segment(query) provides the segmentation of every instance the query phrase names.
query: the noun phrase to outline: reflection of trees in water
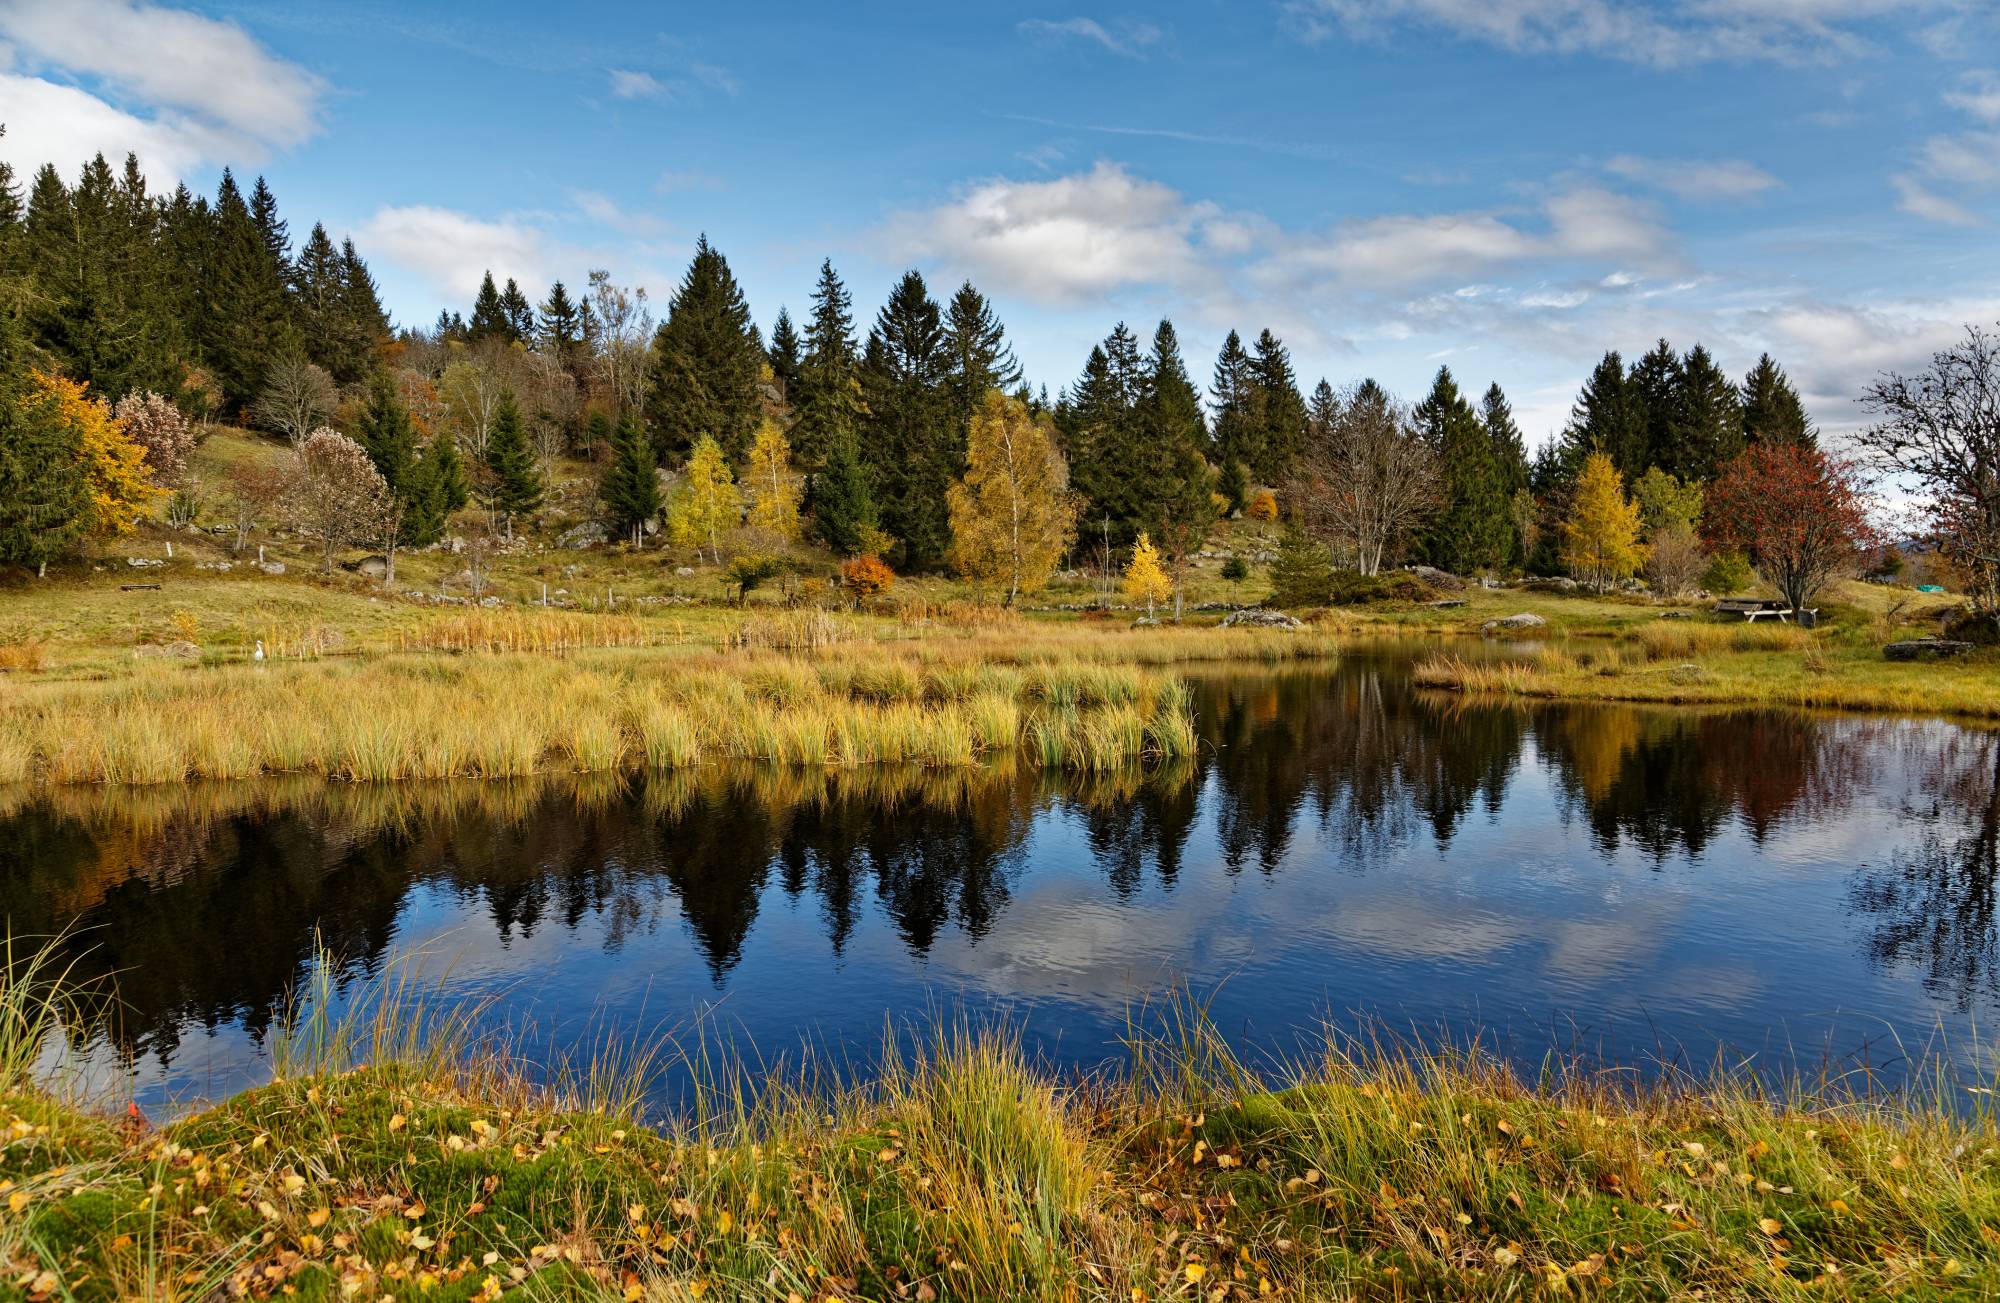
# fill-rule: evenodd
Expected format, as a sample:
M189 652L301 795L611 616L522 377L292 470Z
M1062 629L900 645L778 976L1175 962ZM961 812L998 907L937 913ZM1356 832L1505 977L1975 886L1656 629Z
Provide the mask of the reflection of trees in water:
M240 1022L260 1033L320 938L356 972L379 965L415 890L441 892L489 920L502 947L549 928L592 928L614 950L678 917L718 987L740 961L768 889L815 901L833 954L843 953L871 906L918 955L954 927L976 943L1009 905L1037 815L1055 803L1075 819L1110 890L1123 900L1153 878L1171 890L1208 819L1225 872L1279 870L1304 819L1316 825L1316 852L1362 872L1425 829L1447 848L1479 810L1498 814L1530 741L1568 806L1608 851L1627 841L1657 857L1703 851L1732 814L1759 840L1785 821L1847 804L1880 756L1908 745L1909 727L1770 714L1692 714L1621 707L1499 708L1411 691L1395 670L1357 661L1331 675L1285 671L1200 679L1199 755L1175 766L1061 779L1014 769L715 770L544 782L334 786L304 780L166 789L55 789L0 811L0 902L15 934L52 933L79 919L85 972L120 972L130 1045L170 1053L177 1025ZM1941 764L1920 747L1903 760L1942 807L1985 810L1985 822L1956 842L1943 834L1862 884L1856 902L1883 920L1874 948L1881 961L1916 964L1954 992L1996 979L1994 739L1940 728L1965 757Z
M1930 824L1916 846L1894 850L1884 862L1861 868L1850 896L1857 908L1871 917L1869 954L1884 967L1915 969L1926 989L1966 1013L1979 1003L2000 1004L2000 915L1996 915L1996 880L2000 880L2000 734L1953 731L1929 758L1920 786L1928 798L1908 813Z

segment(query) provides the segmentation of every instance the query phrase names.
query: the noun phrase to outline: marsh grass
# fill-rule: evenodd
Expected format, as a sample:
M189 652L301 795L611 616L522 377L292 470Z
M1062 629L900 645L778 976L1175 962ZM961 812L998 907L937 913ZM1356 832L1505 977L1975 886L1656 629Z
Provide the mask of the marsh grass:
M337 993L339 965L322 954L273 1042L278 1079L165 1127L120 1129L16 1075L0 1093L0 1170L15 1201L0 1235L6 1275L26 1292L80 1299L250 1297L728 1299L1529 1298L1990 1297L2000 1279L2000 1132L1983 1095L1942 1070L1898 1094L1840 1076L1776 1082L1730 1070L1645 1081L1553 1060L1526 1078L1473 1043L1442 1047L1331 1031L1294 1061L1253 1069L1234 1053L1200 1005L1182 997L1134 1014L1125 1072L1064 1077L1035 1060L1008 1024L939 1013L887 1032L874 1064L751 1061L700 1027L681 1041L637 1042L607 1027L572 1054L534 1063L403 971ZM61 1020L60 984L9 977L0 1011L23 1011L30 1044ZM649 1119L645 1102L668 1071L692 1083L683 1108Z

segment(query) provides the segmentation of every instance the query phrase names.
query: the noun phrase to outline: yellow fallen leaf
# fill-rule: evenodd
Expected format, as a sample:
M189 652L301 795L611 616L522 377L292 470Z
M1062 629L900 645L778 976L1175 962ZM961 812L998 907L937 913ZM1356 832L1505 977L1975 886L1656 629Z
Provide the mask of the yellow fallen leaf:
M1203 1264L1191 1262L1187 1264L1184 1270L1185 1277L1191 1283L1198 1283L1207 1275L1207 1269Z
M19 1213L30 1203L30 1196L24 1191L17 1190L11 1193L8 1198L8 1208L11 1213Z
M407 1119L405 1115L398 1113L391 1117L388 1124L388 1129L393 1132L402 1130L407 1124Z
M322 1208L311 1211L308 1215L307 1219L310 1226L316 1229L325 1225L330 1215L329 1210Z
M729 1210L725 1209L717 1213L717 1225L720 1233L725 1235L729 1233L733 1225L733 1216Z
M1519 1261L1520 1256L1517 1251L1509 1247L1501 1247L1494 1250L1494 1259L1500 1266L1513 1266Z
M1759 1227L1766 1235L1775 1236L1782 1230L1782 1225L1777 1219L1766 1217L1759 1220Z

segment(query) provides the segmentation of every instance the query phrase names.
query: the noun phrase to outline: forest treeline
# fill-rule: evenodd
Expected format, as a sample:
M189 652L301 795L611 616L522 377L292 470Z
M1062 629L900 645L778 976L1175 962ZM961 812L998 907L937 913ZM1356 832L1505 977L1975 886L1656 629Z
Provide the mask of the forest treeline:
M0 265L8 291L9 454L0 458L0 549L17 564L61 554L27 537L73 502L71 539L104 530L105 466L88 464L70 487L45 482L52 449L95 443L100 464L123 428L110 400L165 402L195 421L230 417L289 439L301 452L292 482L225 486L240 521L281 515L334 551L349 544L425 545L476 499L507 533L537 514L558 461L577 456L597 463L605 522L638 543L662 523L678 542L715 553L768 552L801 535L914 572L954 568L1014 593L1036 587L1063 558L1112 568L1149 549L1170 586L1227 514L1281 516L1290 527L1279 578L1315 590L1321 572L1419 561L1457 573L1570 571L1601 586L1641 573L1674 590L1743 573L1737 550L1764 564L1754 521L1716 519L1703 500L1732 474L1763 486L1734 499L1768 497L1773 477L1806 483L1798 510L1843 509L1860 487L1849 466L1822 453L1798 392L1768 354L1737 380L1699 342L1683 352L1663 340L1630 364L1612 350L1586 378L1567 426L1532 457L1500 383L1466 390L1447 367L1413 404L1371 381L1303 388L1285 342L1270 330L1228 334L1202 385L1167 319L1144 338L1119 322L1056 394L1027 382L992 303L969 281L941 299L915 269L901 276L864 332L843 278L825 261L800 322L781 307L764 334L722 251L703 237L657 320L646 292L593 270L577 290L559 280L533 297L514 278L488 273L468 311L395 332L361 253L317 224L297 242L261 177L247 196L227 171L214 197L150 193L136 157L116 171L99 155L70 183L46 166L24 187L0 169ZM67 394L72 431L25 431L21 414L57 380L87 389ZM154 492L182 490L171 450L143 466ZM1845 564L1868 542L1863 529L1840 541Z

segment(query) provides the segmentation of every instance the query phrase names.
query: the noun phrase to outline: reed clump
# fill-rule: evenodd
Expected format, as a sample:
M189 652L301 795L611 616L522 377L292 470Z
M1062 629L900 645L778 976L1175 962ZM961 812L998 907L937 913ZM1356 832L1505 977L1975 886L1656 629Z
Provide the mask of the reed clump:
M1200 1008L1183 1001L1134 1017L1128 1071L1063 1076L1032 1058L1009 1025L942 1016L891 1033L868 1071L817 1062L752 1064L707 1040L635 1041L607 1029L575 1052L534 1060L507 1039L474 1034L484 1010L440 1000L398 975L347 997L348 1014L332 1015L335 965L322 957L274 1038L277 1079L163 1127L124 1124L17 1071L0 1085L8 1218L0 1219L0 1266L25 1295L95 1301L248 1297L699 1299L1535 1298L1991 1297L2000 1285L2000 1127L1946 1072L1890 1094L1839 1077L1772 1083L1730 1071L1649 1081L1552 1062L1528 1079L1476 1047L1426 1048L1328 1031L1295 1062L1257 1071L1234 1055ZM66 1013L46 969L35 986L0 985L0 1066L38 1062ZM654 1117L646 1106L664 1077L683 1082L680 1106Z

